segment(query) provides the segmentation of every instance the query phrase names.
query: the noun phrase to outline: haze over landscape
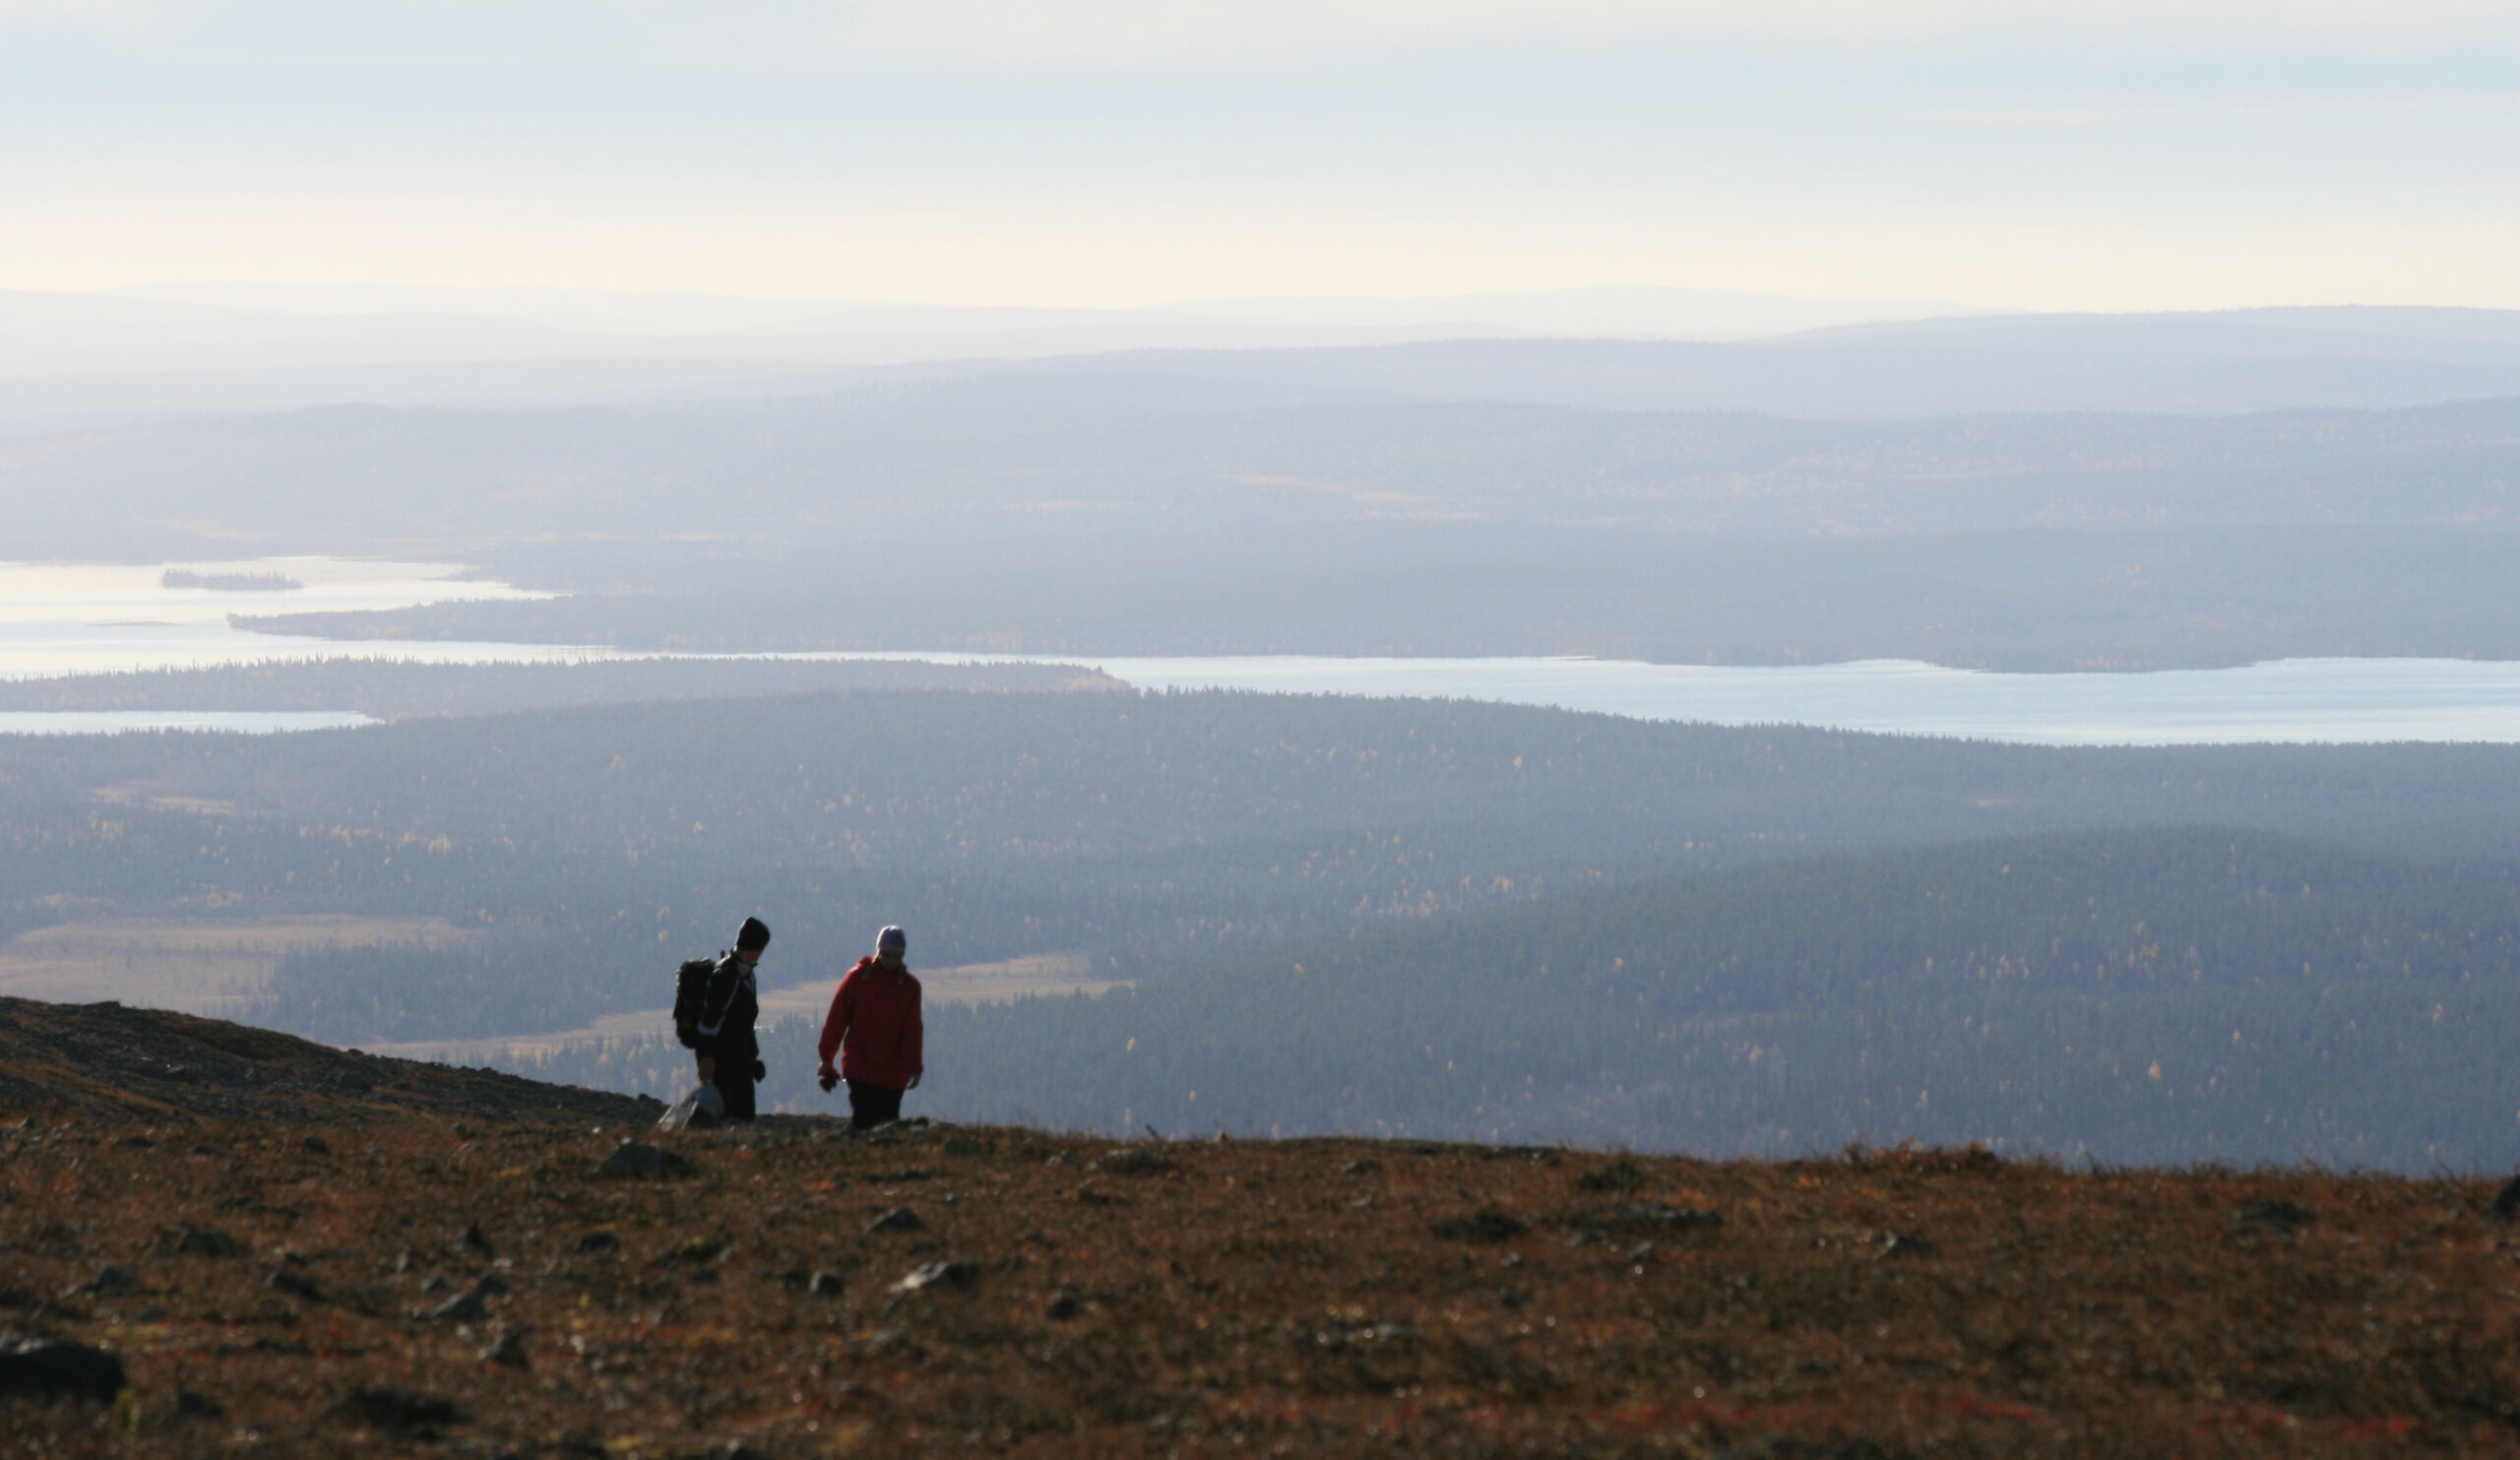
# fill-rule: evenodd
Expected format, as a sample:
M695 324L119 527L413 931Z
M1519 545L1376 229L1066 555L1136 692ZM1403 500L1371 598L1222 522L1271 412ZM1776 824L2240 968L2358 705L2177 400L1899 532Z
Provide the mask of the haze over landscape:
M763 1109L790 1118L846 1109L813 1085L822 1006L880 926L902 924L926 990L927 1075L907 1110L1046 1160L1050 1139L1448 1142L1752 1164L1668 1178L1788 1202L1812 1153L1932 1147L1907 1176L2009 1163L2367 1173L2401 1195L2520 1162L2520 19L2489 4L2300 5L1381 4L302 5L261 0L0 0L0 996L196 1013L333 1046L589 1087L549 1109L637 1112L696 1083L668 1015L673 969L765 919ZM2437 1355L2399 1407L2484 1453L2520 1423L2520 1374L2457 1380ZM433 1119L472 1087L447 1074L380 1121ZM113 1080L115 1120L194 1099ZM1739 1450L1693 1429L1685 1453L1893 1455L1936 1449Z

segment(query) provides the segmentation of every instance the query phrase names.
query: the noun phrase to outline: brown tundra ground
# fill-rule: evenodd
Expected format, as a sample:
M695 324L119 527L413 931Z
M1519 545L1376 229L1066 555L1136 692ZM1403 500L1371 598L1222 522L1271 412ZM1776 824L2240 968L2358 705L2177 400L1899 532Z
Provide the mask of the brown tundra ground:
M2074 1171L1945 1150L1865 1151L1781 1164L1353 1140L1113 1142L1022 1129L909 1125L857 1136L829 1120L780 1117L754 1129L657 1136L637 1120L392 1108L359 1091L250 1119L74 1115L51 1104L0 1111L0 1328L84 1341L121 1356L130 1385L118 1403L0 1399L0 1455L823 1456L938 1452L1057 1456L1450 1455L1843 1457L2506 1454L2520 1447L2520 1236L2491 1214L2493 1183L2280 1171ZM626 1134L654 1141L695 1169L679 1178L604 1178L596 1172ZM462 1071L410 1077L442 1102Z

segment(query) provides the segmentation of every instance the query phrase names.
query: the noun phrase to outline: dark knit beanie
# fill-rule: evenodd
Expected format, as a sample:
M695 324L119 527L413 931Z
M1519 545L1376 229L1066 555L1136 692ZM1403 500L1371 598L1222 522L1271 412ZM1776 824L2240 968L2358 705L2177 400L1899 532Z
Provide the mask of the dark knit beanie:
M735 944L737 951L752 951L766 948L771 939L771 932L767 925L756 918L748 917L741 925Z

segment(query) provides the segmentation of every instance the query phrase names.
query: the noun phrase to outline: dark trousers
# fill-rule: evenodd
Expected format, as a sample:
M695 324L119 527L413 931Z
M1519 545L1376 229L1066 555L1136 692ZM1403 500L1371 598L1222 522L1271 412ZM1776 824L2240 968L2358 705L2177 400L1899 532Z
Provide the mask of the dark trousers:
M746 1054L739 1057L724 1055L718 1057L713 1083L721 1095L724 1108L724 1118L730 1120L753 1121L756 1117L755 1084L752 1078L753 1055Z
M852 1127L861 1130L899 1119L904 1091L850 1078L848 1082Z

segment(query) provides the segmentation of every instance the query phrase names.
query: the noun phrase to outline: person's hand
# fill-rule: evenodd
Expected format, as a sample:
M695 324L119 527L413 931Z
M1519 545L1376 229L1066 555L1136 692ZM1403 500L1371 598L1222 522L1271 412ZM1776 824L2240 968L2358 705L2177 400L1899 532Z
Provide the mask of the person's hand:
M839 1082L841 1076L830 1064L824 1064L818 1072L817 1077L820 1088L825 1092L831 1092Z
M755 1059L752 1064L751 1069L752 1077L756 1083L765 1082L767 1078L767 1070L766 1063L759 1059Z
M909 1080L906 1089L916 1089L920 1083L921 1075L917 1074L914 1074Z
M703 1055L698 1058L698 1078L701 1085L714 1083L716 1064L715 1056Z

